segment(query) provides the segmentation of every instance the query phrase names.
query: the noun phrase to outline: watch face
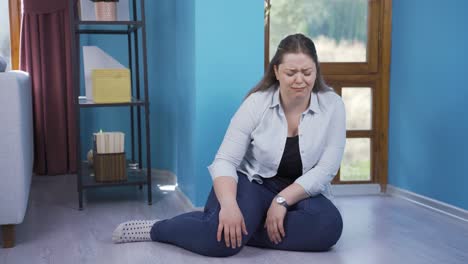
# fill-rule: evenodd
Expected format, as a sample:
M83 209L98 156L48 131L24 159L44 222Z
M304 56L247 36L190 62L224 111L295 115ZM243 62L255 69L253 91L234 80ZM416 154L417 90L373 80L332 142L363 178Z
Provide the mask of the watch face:
M277 197L276 200L277 203L281 203L285 202L285 198L280 196L281 197Z

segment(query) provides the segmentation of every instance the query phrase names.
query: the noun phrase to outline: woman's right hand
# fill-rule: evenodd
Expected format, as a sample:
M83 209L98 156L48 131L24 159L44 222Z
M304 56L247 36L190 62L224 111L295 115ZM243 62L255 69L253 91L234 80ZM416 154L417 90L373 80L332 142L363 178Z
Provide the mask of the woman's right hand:
M220 242L222 233L224 229L224 236L226 247L236 248L236 244L240 248L242 244L242 232L246 235L248 234L242 213L236 201L232 203L227 205L222 205L219 214L219 223L217 233L217 241Z

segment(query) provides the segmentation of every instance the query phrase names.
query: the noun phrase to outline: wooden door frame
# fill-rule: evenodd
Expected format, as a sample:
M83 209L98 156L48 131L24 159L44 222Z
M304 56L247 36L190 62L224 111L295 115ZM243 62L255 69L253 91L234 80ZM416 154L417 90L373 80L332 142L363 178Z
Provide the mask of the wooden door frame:
M377 35L368 36L368 63L321 63L321 67L326 81L330 83L344 83L358 86L365 84L372 85L374 98L372 104L374 110L373 115L373 141L376 146L370 148L373 149L371 165L371 171L374 183L380 184L382 192L385 192L388 184L388 133L389 111L389 93L391 48L392 0L369 0L369 12L374 14L377 10L378 15L369 16L370 22L368 25L369 32L379 31ZM264 42L265 52L264 63L266 71L269 61L270 18L270 11L271 5L270 0L265 0L265 21ZM347 131L347 136L356 134L358 136L360 132L351 131ZM357 69L349 69L355 67Z
M378 167L378 175L380 175L379 182L381 186L382 192L386 192L388 181L388 134L389 112L389 105L390 75L391 53L391 43L392 21L392 0L383 0L383 5L381 6L382 22L380 32L381 32L380 49L381 67L380 84L381 88L379 92L381 93L379 97L378 108L380 115L381 121L379 125L379 152L381 163Z
M9 0L9 11L10 33L10 38L11 60L11 64L12 62L11 69L14 70L19 70L20 41L20 37L21 19L21 0Z

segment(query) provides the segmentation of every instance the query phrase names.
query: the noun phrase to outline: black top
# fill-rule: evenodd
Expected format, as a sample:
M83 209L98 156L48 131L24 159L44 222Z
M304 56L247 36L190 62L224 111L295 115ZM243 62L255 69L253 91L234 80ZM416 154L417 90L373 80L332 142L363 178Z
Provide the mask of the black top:
M289 183L294 182L298 177L302 175L302 163L300 154L299 143L299 136L293 137L288 137L286 141L284 152L278 168L276 177Z

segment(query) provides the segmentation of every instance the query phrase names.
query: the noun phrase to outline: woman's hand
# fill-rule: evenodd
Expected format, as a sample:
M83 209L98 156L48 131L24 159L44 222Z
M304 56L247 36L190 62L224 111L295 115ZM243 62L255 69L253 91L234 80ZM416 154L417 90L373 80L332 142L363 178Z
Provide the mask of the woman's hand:
M283 206L273 201L268 211L264 227L267 228L269 238L271 242L276 244L280 243L285 236L284 226L283 225L285 216L288 210Z
M221 235L224 229L224 236L226 247L236 248L236 245L241 248L242 244L242 232L246 235L248 234L244 220L243 216L236 201L232 203L227 205L222 206L219 213L219 223L217 233L217 241L220 242L221 240Z

